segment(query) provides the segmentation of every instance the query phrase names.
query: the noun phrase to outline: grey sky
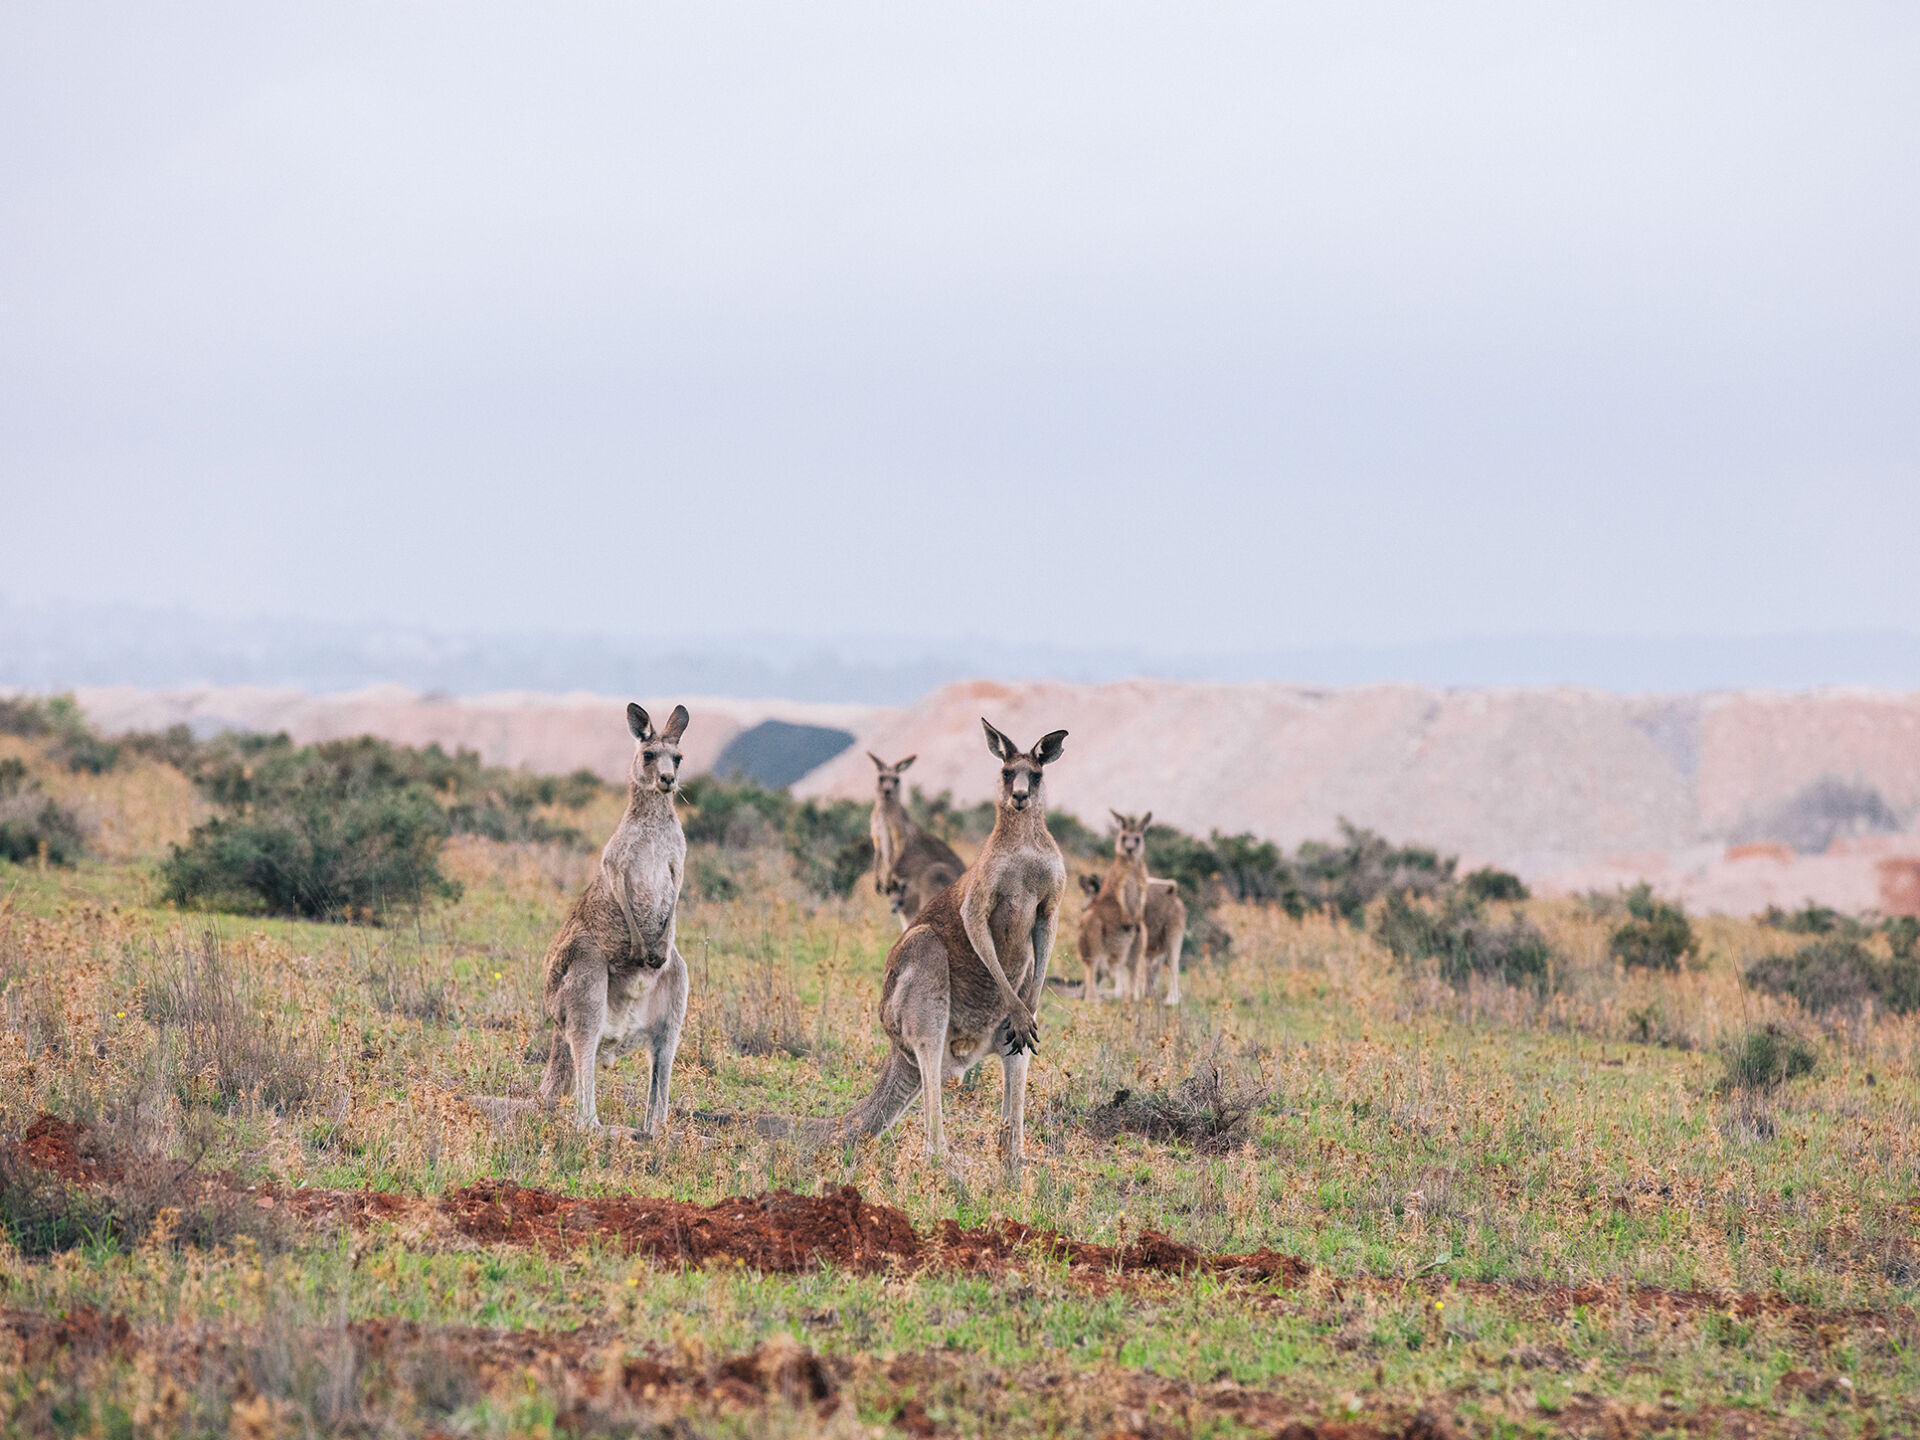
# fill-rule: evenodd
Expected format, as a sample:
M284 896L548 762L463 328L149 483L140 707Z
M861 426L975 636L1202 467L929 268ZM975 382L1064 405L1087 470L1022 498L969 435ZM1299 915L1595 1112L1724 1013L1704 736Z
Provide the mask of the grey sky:
M462 628L971 635L1176 652L1534 632L1745 634L1920 623L1920 11L1910 5L1272 6L96 6L0 6L0 591L20 602L67 597Z

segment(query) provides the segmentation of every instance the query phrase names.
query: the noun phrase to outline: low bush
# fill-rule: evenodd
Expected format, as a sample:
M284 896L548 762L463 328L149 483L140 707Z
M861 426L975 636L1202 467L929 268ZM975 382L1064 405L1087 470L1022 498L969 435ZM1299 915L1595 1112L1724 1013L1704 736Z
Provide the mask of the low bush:
M181 905L332 920L348 919L381 920L394 910L417 909L431 898L455 898L461 891L439 869L439 848L449 829L444 811L416 787L371 791L317 783L263 805L203 823L161 865L162 896Z
M1461 882L1462 889L1469 899L1479 902L1521 902L1530 898L1530 891L1517 875L1492 867L1483 867L1468 874Z
M23 762L11 757L0 760L0 859L22 864L44 855L48 863L66 865L74 863L84 851L85 831L74 812L43 794L37 782L30 777Z
M1459 891L1438 901L1418 902L1401 893L1389 894L1374 923L1374 937L1401 961L1436 963L1441 980L1461 988L1474 976L1542 990L1548 983L1555 953L1540 929L1518 915L1502 923L1491 922L1479 904Z
M1682 907L1656 898L1647 882L1641 882L1622 896L1627 919L1611 933L1609 952L1626 967L1678 971L1682 960L1697 955L1698 940Z
M29 738L53 737L50 755L74 772L102 773L114 767L119 757L119 746L100 738L90 727L72 695L57 695L42 699L27 697L0 700L0 733Z
M1082 1123L1099 1138L1112 1138L1126 1132L1153 1140L1185 1142L1203 1153L1222 1154L1237 1148L1253 1138L1252 1119L1273 1095L1270 1087L1256 1083L1238 1083L1209 1058L1194 1074L1169 1091L1117 1090L1110 1101L1087 1110Z
M1340 823L1341 840L1336 844L1306 841L1296 851L1293 867L1305 905L1360 926L1368 906L1383 895L1434 896L1453 888L1455 860L1423 846L1395 846L1377 834L1343 819Z
M1920 961L1910 951L1882 959L1860 941L1843 937L1814 940L1791 954L1765 956L1749 967L1745 979L1751 987L1794 999L1811 1014L1859 1008L1871 1001L1895 1013L1905 1014L1920 1008Z
M1810 1043L1774 1024L1745 1029L1727 1042L1721 1050L1722 1074L1716 1086L1716 1093L1727 1096L1739 1091L1768 1092L1789 1081L1812 1073L1818 1065L1818 1053Z
M869 806L855 801L796 800L785 791L768 789L745 780L722 780L703 775L684 782L682 789L688 807L682 824L690 843L704 843L738 851L777 845L784 849L796 877L811 891L824 897L849 895L874 862L869 829ZM704 891L709 898L723 898L729 883ZM710 880L720 875L721 869L709 866L705 872Z

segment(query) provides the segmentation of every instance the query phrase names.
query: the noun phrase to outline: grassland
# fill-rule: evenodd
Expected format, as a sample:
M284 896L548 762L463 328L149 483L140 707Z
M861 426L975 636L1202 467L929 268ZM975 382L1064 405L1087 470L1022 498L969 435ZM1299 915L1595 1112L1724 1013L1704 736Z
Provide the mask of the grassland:
M29 740L0 741L95 826L92 856L75 868L0 865L0 1117L11 1244L0 1248L0 1414L11 1433L910 1434L1441 1434L1919 1434L1916 1097L1920 1019L1858 1014L1815 1022L1739 981L1748 964L1789 940L1748 921L1702 921L1700 956L1675 975L1623 972L1606 951L1607 924L1572 902L1527 902L1559 956L1548 987L1452 986L1402 966L1352 926L1229 904L1230 955L1194 962L1181 1008L1049 998L1029 1091L1029 1155L1012 1181L997 1158L998 1076L991 1064L949 1093L950 1171L924 1163L916 1113L881 1141L815 1150L759 1138L729 1116L837 1113L866 1092L881 1053L874 1006L892 924L870 888L827 902L799 891L779 853L726 857L734 899L688 898L679 929L694 994L664 1141L585 1136L560 1117L492 1123L467 1097L532 1093L546 1046L538 998L543 947L594 860L581 850L456 837L443 859L463 896L382 928L186 914L156 904L155 861L201 814L193 789L168 767L130 762L102 776L64 774ZM632 1196L699 1204L846 1186L909 1226L919 1248L857 1263L689 1264L599 1222ZM1815 1042L1817 1070L1771 1089L1723 1089L1722 1047L1769 1022ZM1133 1133L1115 1119L1176 1096L1197 1075L1248 1107L1243 1123L1193 1141ZM1197 1263L1091 1264L1067 1242L1146 1256L1162 1237L1205 1258L1270 1251L1306 1262L1283 1279ZM473 1217L531 1192L579 1222L526 1243L484 1238ZM85 1160L62 1189L20 1143L43 1113L76 1122ZM633 1063L602 1079L603 1119L637 1117L647 1076ZM990 1259L956 1261L942 1224L997 1238ZM569 821L604 836L617 801Z

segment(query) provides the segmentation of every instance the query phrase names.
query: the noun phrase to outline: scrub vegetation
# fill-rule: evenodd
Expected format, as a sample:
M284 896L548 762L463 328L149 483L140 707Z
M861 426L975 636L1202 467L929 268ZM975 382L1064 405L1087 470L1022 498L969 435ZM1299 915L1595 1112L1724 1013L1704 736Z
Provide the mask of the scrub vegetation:
M105 767L73 766L71 730L0 734L17 786L85 822L84 849L0 859L0 1424L13 1434L696 1435L1896 1435L1920 1432L1919 1016L1907 1002L1905 931L1682 916L1688 945L1651 895L1551 900L1355 828L1292 854L1246 837L1150 835L1150 863L1204 900L1216 935L1188 965L1182 1006L1050 1000L1030 1081L1026 1166L1010 1181L996 1156L998 1078L991 1063L948 1093L950 1169L927 1165L913 1118L877 1142L818 1148L761 1138L743 1116L843 1112L876 1070L878 977L897 927L852 860L865 820L744 786L688 787L689 878L678 932L693 984L668 1136L654 1144L580 1132L564 1114L489 1120L466 1097L532 1094L545 1056L539 962L624 801L601 783L492 772L476 760L360 743L122 740ZM207 836L271 821L368 867L343 817L372 792L365 834L396 834L381 805L403 804L429 842L382 852L433 869L309 908L241 896L238 914L176 884L178 856L212 852ZM603 1073L602 1116L623 1124L642 1112L648 1077L632 1060ZM1099 869L1102 836L1083 825L1065 847L1076 870ZM921 801L967 855L971 820ZM1620 931L1644 920L1656 943L1622 947Z

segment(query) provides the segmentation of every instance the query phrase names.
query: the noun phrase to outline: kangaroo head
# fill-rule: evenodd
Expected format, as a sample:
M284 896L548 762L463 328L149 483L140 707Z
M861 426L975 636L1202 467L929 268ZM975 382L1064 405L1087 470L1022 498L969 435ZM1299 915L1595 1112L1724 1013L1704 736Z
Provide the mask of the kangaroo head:
M682 758L678 743L690 719L689 713L683 705L676 705L663 731L656 732L646 711L639 704L629 703L627 710L628 725L636 743L630 776L633 783L641 789L667 794L673 792L677 783L677 771Z
M871 752L867 752L877 769L876 784L877 797L883 801L895 801L899 799L901 783L900 776L917 758L917 754L911 755L893 765L889 765Z
M896 914L904 912L906 901L907 883L896 875L887 883L886 892L890 908Z
M1147 812L1144 816L1136 817L1109 810L1119 827L1115 843L1116 859L1131 860L1143 857L1146 833L1152 819L1152 812Z
M1082 874L1078 878L1078 883L1089 900L1098 896L1102 882L1098 875Z
M1031 802L1040 800L1044 767L1060 756L1068 731L1060 730L1048 733L1027 752L1021 752L1013 742L983 718L982 722L990 750L1003 763L997 801L1000 807L1022 812Z

